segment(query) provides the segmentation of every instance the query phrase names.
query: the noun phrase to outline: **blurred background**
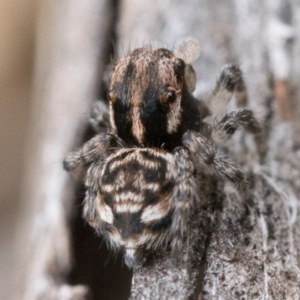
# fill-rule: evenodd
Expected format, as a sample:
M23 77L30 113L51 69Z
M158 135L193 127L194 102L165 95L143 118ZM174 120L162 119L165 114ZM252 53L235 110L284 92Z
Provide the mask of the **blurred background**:
M25 152L24 152L26 136L28 133L30 107L32 102L32 88L36 26L37 5L39 1L31 0L22 1L14 0L2 0L0 3L0 121L1 150L0 161L1 168L0 183L0 242L1 246L0 253L0 299L11 299L12 295L13 272L16 267L13 253L14 233L16 226L17 215L20 208L21 191Z

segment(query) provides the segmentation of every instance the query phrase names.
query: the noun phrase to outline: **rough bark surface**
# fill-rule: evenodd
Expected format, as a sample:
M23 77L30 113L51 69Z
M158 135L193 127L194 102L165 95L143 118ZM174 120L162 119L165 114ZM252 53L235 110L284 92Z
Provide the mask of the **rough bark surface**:
M253 110L263 126L268 142L268 153L265 162L261 165L256 155L252 139L241 132L228 144L228 156L242 166L253 179L253 203L245 203L228 183L224 189L225 196L221 207L215 206L212 198L210 211L212 222L205 223L209 228L204 252L193 248L193 255L198 256L197 272L202 268L203 276L201 286L196 289L195 275L192 268L182 267L181 272L187 271L179 284L176 277L169 274L178 274L178 270L167 268L163 271L162 262L155 263L150 267L134 272L132 291L133 295L140 294L135 299L186 299L191 296L200 299L300 299L299 272L299 217L298 207L299 179L299 151L294 146L299 136L295 137L295 127L292 121L292 85L297 90L298 81L294 77L298 71L293 66L293 52L299 47L294 36L298 22L298 4L287 1L194 1L164 1L164 6L148 1L123 0L119 31L119 45L126 45L131 41L159 40L172 45L179 37L190 36L198 38L202 46L202 57L194 64L198 77L198 82L195 96L204 99L213 87L219 71L226 63L238 63L242 68L247 86L250 100L248 106ZM188 279L191 284L188 289L178 288L176 295L172 293L172 286L181 284ZM199 228L198 235L203 234L203 228ZM198 264L204 253L202 265ZM229 109L236 108L233 102Z
M227 63L238 63L243 71L249 95L249 106L255 113L263 127L268 145L268 151L264 163L257 156L252 138L243 132L238 132L225 150L230 158L242 166L252 180L253 201L246 203L230 184L218 179L217 191L205 190L202 196L207 205L205 210L195 213L191 218L192 226L187 247L178 266L171 263L167 254L161 254L141 268L134 270L130 299L300 299L300 273L299 269L300 237L299 199L300 185L300 128L298 103L300 76L300 2L296 0L226 0L222 1L212 0L161 1L157 0L122 0L119 4L119 19L117 23L117 48L122 56L125 49L153 41L159 41L171 47L180 38L191 36L199 39L202 46L202 56L194 65L198 77L197 88L194 94L200 99L205 99L213 88L220 69ZM36 107L36 123L41 118L47 118L47 127L34 133L36 147L40 157L32 156L28 163L33 173L28 180L28 197L32 207L31 216L39 225L32 225L28 230L32 236L29 270L27 299L34 299L54 289L54 295L41 299L76 299L60 296L61 289L70 287L64 287L64 274L70 266L67 216L71 202L66 205L67 175L60 171L60 162L67 151L66 147L77 143L93 94L97 77L95 67L98 53L101 49L100 38L104 35L107 22L107 1L89 1L83 4L85 10L73 1L57 2L53 11L52 21L57 31L39 53L45 55L47 47L54 47L51 53L49 65L44 65L49 57L39 57L37 64L37 82L36 99L42 99ZM84 24L89 24L94 19L89 40L67 45L67 40L83 29ZM42 163L50 151L57 153L51 163ZM70 57L71 50L65 47L80 47L84 48L75 55ZM81 16L75 23L67 23L75 11ZM63 6L73 7L67 15L63 13ZM72 69L85 58L81 69ZM235 109L236 105L233 100L228 110ZM88 39L83 33L77 39ZM44 38L39 36L38 40L42 42Z

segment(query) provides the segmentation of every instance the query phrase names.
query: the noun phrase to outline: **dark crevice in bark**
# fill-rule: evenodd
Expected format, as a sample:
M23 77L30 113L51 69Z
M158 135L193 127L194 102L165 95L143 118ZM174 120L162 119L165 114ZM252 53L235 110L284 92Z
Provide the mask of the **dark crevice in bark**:
M206 265L204 261L199 267L199 272L198 277L196 281L196 283L194 295L194 299L198 299L199 295L202 293L204 280L205 271Z
M85 189L84 185L78 183L75 193L75 197L73 209L71 212L71 249L73 257L72 269L69 275L68 282L72 285L83 284L89 286L91 293L91 299L95 300L102 299L128 299L130 292L130 288L132 273L125 265L121 254L113 254L107 247L105 242L102 237L97 235L94 229L89 226L82 217L83 203L85 193ZM115 51L116 37L116 26L118 18L119 8L119 0L113 0L110 3L112 13L105 45L99 58L101 66L99 74L99 78L98 97L105 100L107 99L107 87L103 78L102 73L110 63ZM90 126L86 128L85 133L81 140L80 144L84 143L95 135L95 133Z
M78 196L72 212L73 216L72 229L72 245L74 261L72 270L69 277L70 284L81 284L88 285L91 291L91 299L95 300L102 299L128 299L130 292L131 273L125 265L121 254L116 255L109 250L101 237L96 234L94 229L87 224L82 217L82 205L84 197L85 188L82 186L77 189L76 194Z
M266 113L265 117L264 122L262 125L263 127L264 133L266 140L269 140L269 138L272 128L272 124L274 117L274 91L275 85L274 78L270 72L269 74L268 87L271 92L270 94L264 101L266 108L267 113Z

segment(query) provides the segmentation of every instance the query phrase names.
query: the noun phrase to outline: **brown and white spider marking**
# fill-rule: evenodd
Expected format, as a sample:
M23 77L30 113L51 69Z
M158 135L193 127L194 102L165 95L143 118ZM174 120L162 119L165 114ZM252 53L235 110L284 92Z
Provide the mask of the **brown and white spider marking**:
M133 51L127 56L117 60L111 79L110 91L109 124L107 109L103 103L96 103L91 115L91 122L97 130L107 127L106 132L102 132L89 141L79 150L68 155L64 162L64 168L70 172L81 166L87 167L86 186L86 195L84 205L84 216L92 227L104 236L108 244L115 249L123 249L125 253L125 262L130 267L135 267L144 261L146 252L152 252L159 248L170 248L173 257L182 251L191 212L199 203L201 196L201 187L197 174L205 172L205 165L234 183L244 198L250 197L246 178L243 171L234 164L220 156L214 145L213 140L220 142L228 140L239 127L243 127L254 135L258 151L263 156L265 149L259 124L249 109L242 109L227 114L220 120L211 125L204 122L204 118L211 114L215 114L228 103L234 92L240 105L247 103L247 94L240 69L233 64L224 68L210 97L206 102L195 99L192 94L195 87L196 75L191 63L200 55L199 43L191 38L179 43L174 52L166 49L139 48Z

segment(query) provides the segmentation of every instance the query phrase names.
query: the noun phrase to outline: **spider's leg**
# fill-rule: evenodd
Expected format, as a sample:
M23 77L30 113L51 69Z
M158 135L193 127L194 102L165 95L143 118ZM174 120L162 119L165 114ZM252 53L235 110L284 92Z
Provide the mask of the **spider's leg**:
M101 102L100 100L93 103L93 104L89 117L89 121L95 132L100 133L108 130L110 126L109 115L109 108L107 104L102 100Z
M221 110L225 108L235 92L236 97L238 106L241 107L246 105L248 100L247 95L246 89L242 75L242 73L238 66L234 65L227 65L222 71L214 89L209 97L206 102L213 115L217 114Z
M103 159L106 151L110 147L113 136L105 133L101 133L85 143L81 149L77 151L69 153L66 157L63 162L63 166L65 170L70 171L74 170L80 166L87 166L93 162Z
M218 151L208 139L203 136L199 133L192 131L188 131L183 137L183 144L191 153L195 160L195 164L201 166L201 163L207 165L211 167L220 175L225 177L235 184L240 193L248 200L250 195L246 177L243 171L237 166L233 163L221 156Z
M173 151L175 164L178 173L176 174L175 185L172 195L170 199L174 211L172 220L171 229L172 238L171 241L172 257L177 257L181 255L188 229L191 213L199 203L199 186L197 183L194 170L196 169L187 149L183 148L178 148Z
M83 209L83 216L90 225L99 231L100 227L99 229L101 223L99 215L97 208L97 202L96 200L98 196L99 188L98 182L95 181L91 174L87 174L86 184L86 190ZM89 168L88 173L92 170L90 169Z
M211 136L213 140L220 144L224 144L228 141L238 128L243 127L245 130L253 135L257 148L258 153L262 156L264 156L266 152L266 143L263 135L262 130L257 120L254 116L252 111L247 109L240 109L242 110L234 111L228 113L218 121L215 121L212 130Z

